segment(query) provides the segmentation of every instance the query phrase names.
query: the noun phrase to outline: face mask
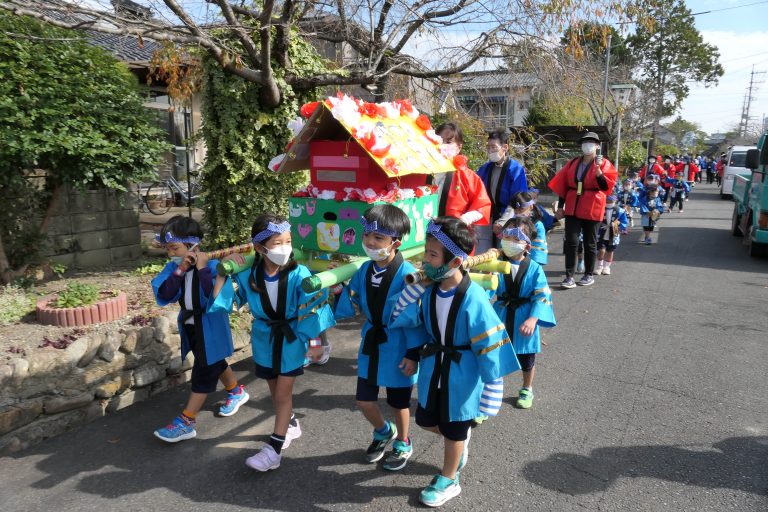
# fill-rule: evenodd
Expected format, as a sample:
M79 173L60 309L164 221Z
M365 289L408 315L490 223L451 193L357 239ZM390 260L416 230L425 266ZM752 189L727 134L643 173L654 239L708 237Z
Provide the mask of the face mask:
M292 245L283 245L277 247L273 249L268 249L266 256L270 261L276 265L281 266L285 265L289 261L292 250Z
M650 159L649 161L649 165L654 165L656 162L656 160L654 159Z
M488 152L488 158L490 162L495 163L501 161L503 157L501 153L499 152Z
M501 246L502 250L507 257L514 257L525 251L528 245L524 242L515 242L511 240L501 240Z
M525 211L527 212L517 213L519 212L514 212L514 218L527 218L531 217L531 211Z
M367 256L373 261L377 262L385 260L390 257L391 253L390 249L394 243L386 248L376 249L371 249L364 245L363 244L363 248Z
M448 144L442 144L440 147L440 151L445 157L450 159L459 154L459 149L457 143L450 143Z
M606 204L606 210L610 210L614 208L615 206L615 204Z
M434 267L427 263L423 263L422 269L427 277L431 280L437 282L442 281L446 279L451 277L455 272L457 268L450 268L448 264L445 264L438 267Z
M581 147L583 155L590 155L595 153L597 145L593 143L589 142L584 142L586 143L582 143Z
M624 191L628 191L630 190L630 186L628 185L626 185L623 187Z
M178 265L179 265L183 262L184 258L183 256L174 256L170 258L170 261Z

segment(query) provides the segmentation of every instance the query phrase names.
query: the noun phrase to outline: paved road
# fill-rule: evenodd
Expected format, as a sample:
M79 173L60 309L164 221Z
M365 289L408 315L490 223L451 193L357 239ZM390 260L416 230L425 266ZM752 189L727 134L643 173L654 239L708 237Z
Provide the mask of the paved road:
M448 510L626 510L768 511L768 261L749 259L738 240L729 235L730 203L718 200L713 186L698 186L683 215L672 214L663 220L657 246L637 245L640 233L632 232L619 247L613 275L599 278L594 287L554 293L559 326L546 335L547 346L540 359L534 409L525 412L506 406L500 416L474 431L469 462L462 476L463 494L444 507ZM313 369L299 381L295 403L305 435L287 450L282 468L269 474L254 474L242 463L269 434L272 420L264 383L249 377L247 362L238 367L254 398L235 418L213 418L213 405L201 415L198 438L176 446L163 445L150 436L153 428L166 422L183 405L185 391L173 391L46 442L0 464L0 510L5 511L119 511L354 510L403 510L418 507L417 496L441 462L441 444L429 433L414 431L415 455L404 474L390 474L360 461L370 433L353 402L357 325L348 322L333 332L334 358L326 367ZM552 257L550 283L561 281L562 256ZM507 395L516 395L517 377L507 380ZM553 253L560 249L559 235L552 235Z

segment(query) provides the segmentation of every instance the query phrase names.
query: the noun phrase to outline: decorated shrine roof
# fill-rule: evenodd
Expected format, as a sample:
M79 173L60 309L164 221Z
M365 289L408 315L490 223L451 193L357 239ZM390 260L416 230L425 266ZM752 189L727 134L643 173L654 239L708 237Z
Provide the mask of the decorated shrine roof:
M348 141L357 144L364 149L381 170L390 178L411 174L434 174L454 171L467 164L464 156L448 157L441 152L442 139L435 133L427 116L422 114L406 100L375 104L364 102L347 95L339 94L324 101L306 104L301 109L301 114L307 121L289 144L284 158L269 167L281 173L310 169L310 142L314 140Z

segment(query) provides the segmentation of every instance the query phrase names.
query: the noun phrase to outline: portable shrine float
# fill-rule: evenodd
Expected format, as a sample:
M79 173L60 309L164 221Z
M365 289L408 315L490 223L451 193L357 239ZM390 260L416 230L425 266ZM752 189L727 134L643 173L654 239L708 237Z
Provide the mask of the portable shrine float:
M310 183L289 199L289 217L295 258L317 273L301 283L307 292L335 285L351 278L367 259L362 246L363 228L360 219L365 211L375 204L388 203L398 207L407 214L411 222L411 233L403 239L400 249L405 258L417 258L423 253L427 223L438 211L436 187L426 184L429 175L454 171L467 164L466 157L459 155L449 159L441 151L442 140L434 131L427 116L422 114L407 100L376 104L364 102L340 93L323 101L306 104L300 109L305 122L291 121L296 134L286 148L286 152L270 161L270 169L279 174L310 170ZM509 271L509 263L497 261L495 254L481 259L484 271ZM495 288L494 276L487 274L470 274L473 279L489 288ZM230 261L219 268L221 273L237 272L239 267ZM249 252L247 245L223 251ZM336 268L329 269L332 257L336 262ZM218 257L229 253L217 251Z

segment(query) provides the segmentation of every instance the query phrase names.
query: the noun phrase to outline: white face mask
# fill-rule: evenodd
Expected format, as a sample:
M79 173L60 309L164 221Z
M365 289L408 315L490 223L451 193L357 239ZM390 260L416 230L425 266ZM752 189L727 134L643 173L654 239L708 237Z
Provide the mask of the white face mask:
M459 154L459 146L455 143L451 143L445 144L440 145L440 151L442 155L449 159L450 159Z
M615 204L606 204L606 210L612 210L615 206Z
M184 258L183 256L174 256L170 258L171 261L176 264L179 265L183 262Z
M268 249L266 256L270 261L276 265L280 266L284 266L289 261L292 250L292 245L282 245L272 249Z
M488 152L488 157L489 161L493 163L497 163L499 162L503 159L503 155L499 152Z
M595 143L591 142L585 142L581 144L582 153L585 155L591 155L595 153L596 151L597 146Z
M371 249L364 245L363 244L363 248L366 254L372 261L377 262L385 260L390 257L391 253L390 249L395 243L385 248L375 249Z
M525 251L528 243L522 242L515 242L511 240L507 240L501 239L501 246L502 250L507 257L514 257Z

